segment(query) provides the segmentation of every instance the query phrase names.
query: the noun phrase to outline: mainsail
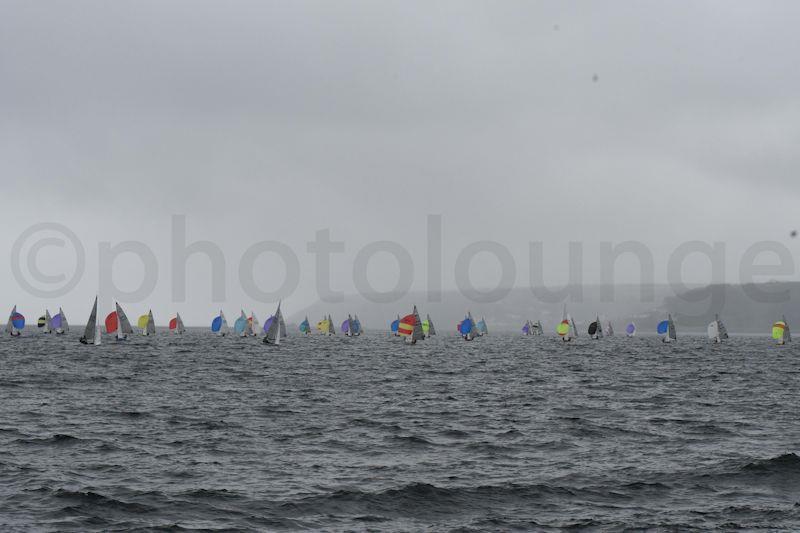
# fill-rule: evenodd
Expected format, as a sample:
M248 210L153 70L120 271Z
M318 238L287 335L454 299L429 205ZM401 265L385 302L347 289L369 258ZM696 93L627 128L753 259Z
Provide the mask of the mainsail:
M80 340L81 344L100 344L100 337L97 326L97 315L98 299L96 296L89 319L88 319L84 333Z
M280 301L279 303L276 312L265 324L265 336L262 343L269 344L279 345L282 338L286 336L285 325L280 306Z
M429 336L433 336L437 335L435 327L433 322L429 314L427 314L426 317L428 324L428 331L427 335Z
M44 317L44 323L40 326L45 334L49 334L52 333L52 318L47 308Z
M153 310L149 310L147 317L147 322L143 334L147 336L153 336L156 332L154 318L152 311Z
M259 336L260 324L255 314L252 310L249 320L251 335L254 336Z

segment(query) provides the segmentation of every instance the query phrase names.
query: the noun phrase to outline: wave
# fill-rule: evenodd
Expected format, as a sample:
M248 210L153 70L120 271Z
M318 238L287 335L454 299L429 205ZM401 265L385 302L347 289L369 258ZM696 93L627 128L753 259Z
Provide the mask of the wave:
M62 509L62 511L71 512L77 511L88 512L93 509L103 510L108 509L120 510L131 513L141 514L155 512L156 508L145 504L124 501L92 491L74 491L63 489L58 489L53 494L54 498L66 500L70 500L73 505L68 506Z
M22 444L46 446L51 445L71 445L80 442L82 439L66 434L55 434L50 437L17 439L13 442Z
M744 472L759 474L774 474L795 476L800 475L800 457L793 453L789 453L764 460L760 460L749 463L740 469Z

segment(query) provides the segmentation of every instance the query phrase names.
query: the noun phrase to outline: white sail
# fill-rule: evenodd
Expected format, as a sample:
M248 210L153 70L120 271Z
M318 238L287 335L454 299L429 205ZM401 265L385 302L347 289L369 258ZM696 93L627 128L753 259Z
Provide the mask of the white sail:
M221 309L220 311L221 323L220 331L219 329L219 334L220 336L224 336L228 334L229 332L229 328L226 317L225 317L224 313Z
M612 325L610 321L608 321L607 324L607 330L606 336L610 336L608 337L614 336L614 330Z
M720 334L718 326L718 322L715 320L710 323L707 328L707 335L709 339L715 342L720 342Z
M335 329L333 320L330 314L328 316L328 335L335 335Z
M152 310L149 310L148 319L145 330L145 335L151 336L155 334L156 332L153 313L152 314Z
M50 314L48 309L46 309L45 318L45 323L43 327L43 333L48 334L52 333L52 318Z
M127 334L134 332L128 320L127 316L118 303L116 303L115 308L117 315L117 320L116 339L119 341L125 340L127 338Z
M15 305L10 313L8 321L6 327L6 332L13 336L19 336L20 334L19 330L14 326L13 322L13 318L17 313L17 306Z
M61 317L61 326L55 330L56 334L63 334L69 332L69 326L66 315L61 307L59 307L59 314Z
M676 329L670 313L668 316L668 333L667 337L672 341L676 341L677 340Z
M84 333L80 340L81 344L97 344L97 340L100 336L99 331L99 327L97 324L97 315L98 299L96 296L89 319L88 319Z
M253 311L251 311L250 322L251 336L259 336L261 329L258 319Z

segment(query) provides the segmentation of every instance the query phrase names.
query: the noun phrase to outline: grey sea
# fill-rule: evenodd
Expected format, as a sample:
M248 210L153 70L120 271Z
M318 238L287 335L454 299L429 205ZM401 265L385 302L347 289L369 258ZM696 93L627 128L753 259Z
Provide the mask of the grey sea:
M660 530L756 529L800 530L800 399L800 346L776 347L766 338L733 338L724 345L712 345L702 338L684 337L675 345L662 345L656 337L585 339L564 345L556 338L497 334L470 342L444 335L411 347L379 333L356 338L292 337L279 347L264 346L258 339L220 338L193 329L182 337L135 338L119 344L107 339L101 347L78 345L76 331L66 337L45 336L29 330L21 339L0 338L0 530L5 531L262 531L266 530L477 531L650 528Z

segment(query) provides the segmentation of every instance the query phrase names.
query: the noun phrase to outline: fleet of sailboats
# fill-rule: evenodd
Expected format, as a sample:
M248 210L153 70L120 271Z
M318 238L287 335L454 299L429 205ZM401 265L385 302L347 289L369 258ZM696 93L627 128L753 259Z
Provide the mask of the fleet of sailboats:
M261 327L254 311L248 316L242 311L234 326L234 331L243 337L264 335L264 343L278 345L288 336L280 302L275 312ZM410 345L437 335L430 313L422 320L415 305L412 312L391 322L389 329L391 335L403 337ZM104 321L106 333L115 337L117 341L124 341L135 331L123 309L117 301ZM36 326L44 334L64 335L71 330L65 313L60 306L57 314L51 316L48 308L37 320ZM469 310L463 320L458 323L457 332L465 340L470 341L489 333L485 317L476 322ZM98 300L96 296L86 327L79 341L84 344L100 344L102 331L98 322ZM574 317L569 313L565 304L561 321L557 324L556 332L563 341L568 342L578 338L578 330ZM598 313L587 329L590 338L597 340L615 335L610 319L603 322ZM725 325L718 313L707 327L707 338L715 343L720 343L731 338ZM675 323L670 313L666 319L657 324L656 332L664 343L673 343L678 340ZM15 337L22 335L25 328L25 317L13 306L5 328L5 333ZM772 324L771 335L779 346L791 342L791 332L786 317L782 316L780 320ZM349 315L339 328L346 337L356 337L364 334L358 314ZM144 337L156 335L155 320L151 309L148 313L140 316L136 324ZM220 336L226 336L230 331L224 312L220 310L219 314L212 320L211 331ZM527 319L521 328L524 336L544 335L544 329L541 322ZM331 336L336 334L333 317L329 314L317 323L316 330L323 335ZM180 314L176 313L169 323L169 332L179 336L187 331ZM626 337L631 338L637 336L638 330L635 322L630 322L624 329ZM307 336L313 332L307 315L299 326L299 331Z

